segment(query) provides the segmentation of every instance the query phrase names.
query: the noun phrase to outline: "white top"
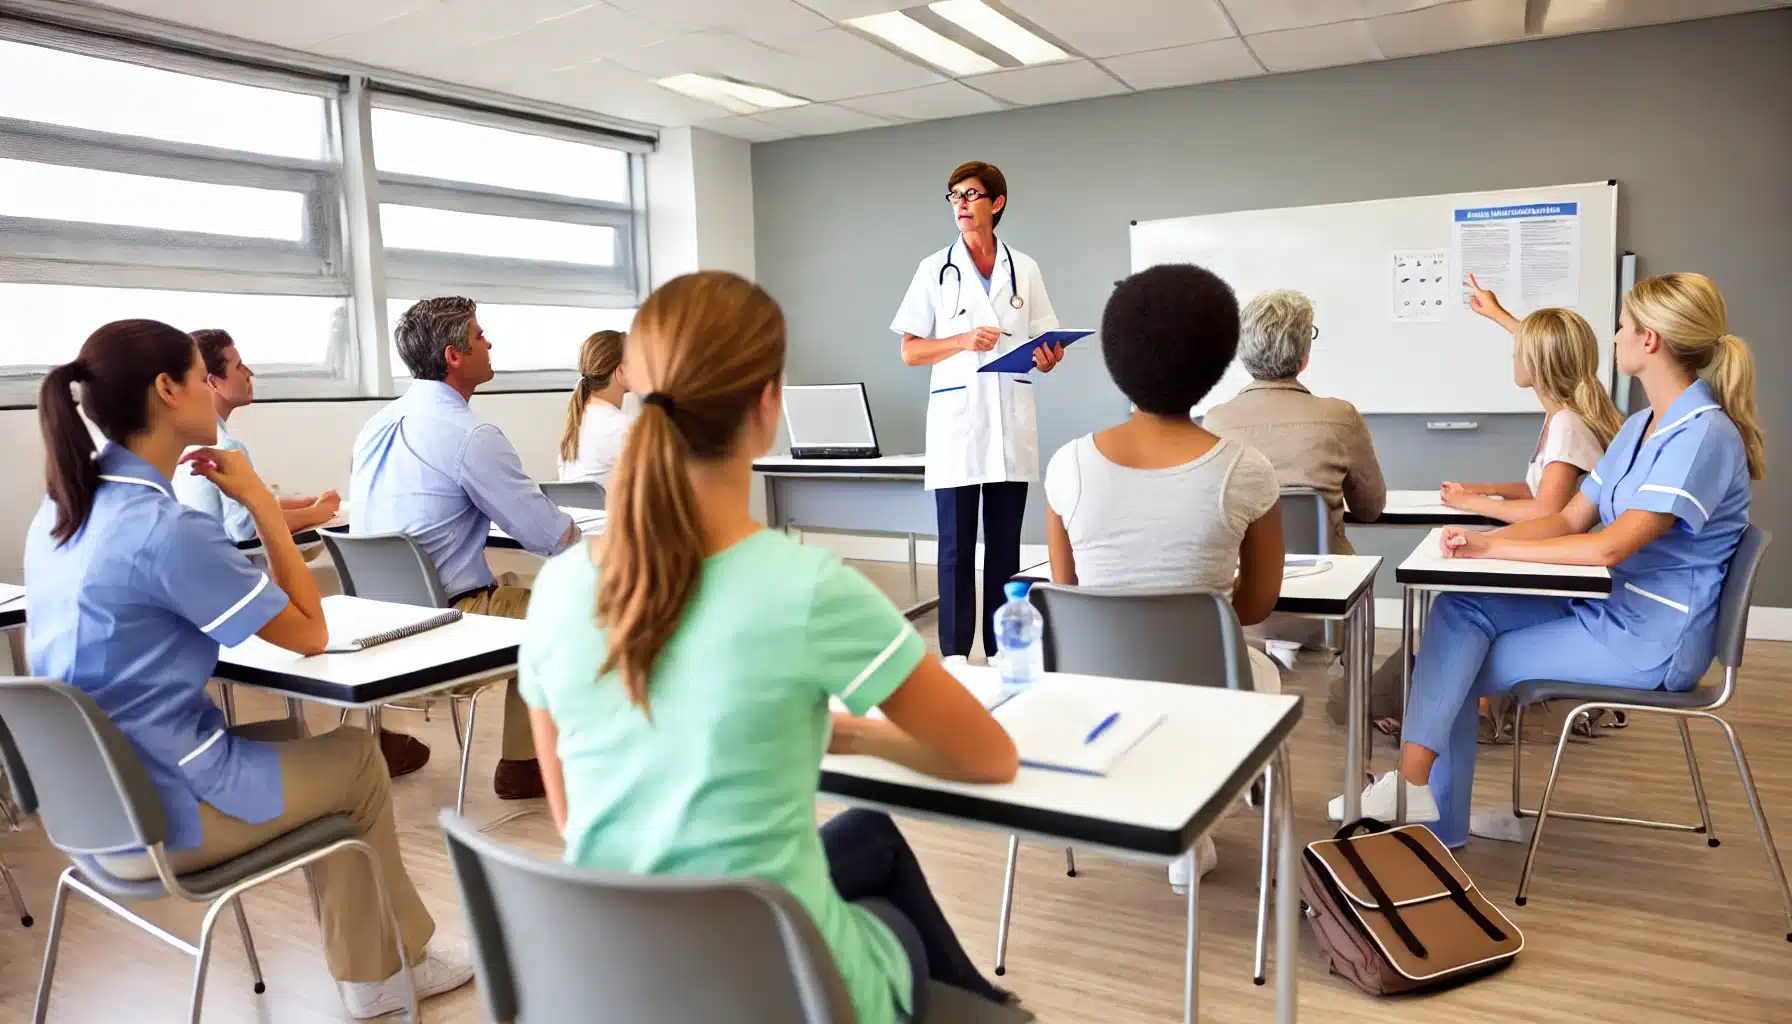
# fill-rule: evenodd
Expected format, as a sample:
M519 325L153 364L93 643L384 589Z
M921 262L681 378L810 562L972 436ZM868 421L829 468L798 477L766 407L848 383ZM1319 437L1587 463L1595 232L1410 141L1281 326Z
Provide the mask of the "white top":
M1552 462L1563 462L1573 466L1581 473L1590 472L1604 455L1604 448L1591 428L1574 412L1564 409L1550 416L1540 437L1537 449L1526 470L1525 481L1533 496L1537 495L1545 467Z
M605 486L619 458L630 427L639 414L638 409L622 409L598 397L587 404L579 432L576 457L572 460L558 459L558 479L562 482L594 482Z
M1226 439L1192 462L1163 469L1138 469L1119 466L1100 454L1090 434L1068 443L1053 456L1046 471L1045 492L1049 506L1063 520L1071 542L1079 585L1097 587L1192 587L1206 592L1230 594L1238 570L1240 546L1247 528L1278 502L1279 486L1273 465L1257 450Z
M892 783L922 791L964 794L977 800L1165 831L1183 828L1245 767L1252 776L1273 756L1274 748L1266 742L1300 702L1298 696L1047 672L1035 686L1041 690L1112 698L1116 706L1140 713L1162 713L1165 718L1102 777L1023 767L1012 784L986 785L945 781L869 756L830 755L822 761L822 771ZM996 674L992 668L959 669L959 675ZM943 815L947 819L977 825L981 820ZM899 808L930 816L924 806Z

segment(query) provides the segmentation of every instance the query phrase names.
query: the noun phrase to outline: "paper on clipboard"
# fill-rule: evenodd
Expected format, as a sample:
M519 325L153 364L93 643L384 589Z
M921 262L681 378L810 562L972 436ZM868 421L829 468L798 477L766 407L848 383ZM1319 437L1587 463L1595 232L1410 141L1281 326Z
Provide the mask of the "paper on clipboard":
M978 372L1024 374L1034 369L1033 351L1043 345L1056 344L1067 347L1078 340L1093 334L1093 330L1052 330L1037 336L981 366Z

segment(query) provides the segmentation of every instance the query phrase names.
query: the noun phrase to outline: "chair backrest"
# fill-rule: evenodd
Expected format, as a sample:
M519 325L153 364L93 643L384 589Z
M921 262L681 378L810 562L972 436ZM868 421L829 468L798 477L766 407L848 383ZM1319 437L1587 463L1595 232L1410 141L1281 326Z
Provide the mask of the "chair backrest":
M1719 662L1727 668L1735 668L1742 663L1749 610L1756 575L1773 536L1767 531L1752 524L1745 529L1729 566L1720 597L1717 628L1717 655Z
M164 841L166 829L164 808L144 766L127 739L87 694L63 683L47 679L0 677L0 752L15 800L23 814L38 814L52 843L71 856L136 850Z
M440 817L470 933L480 990L491 1019L503 1023L583 1020L648 1021L728 1021L733 1024L852 1024L856 1020L845 984L822 937L801 905L783 889L761 880L645 876L582 869L542 860L494 841L449 810Z
M337 569L344 594L365 599L426 607L447 607L449 602L434 564L410 536L399 534L353 535L335 531L320 531Z
M542 493L560 507L599 511L605 510L605 492L602 486L594 482L545 482L540 485Z
M1324 496L1318 491L1310 488L1282 488L1279 501L1285 552L1289 554L1312 555L1329 555L1332 535L1329 512Z
M1120 589L1072 587L1054 584L1034 584L1028 595L1045 620L1044 643L1045 669L1052 671L1252 690L1252 678L1240 625L1228 600L1224 596L1183 588Z

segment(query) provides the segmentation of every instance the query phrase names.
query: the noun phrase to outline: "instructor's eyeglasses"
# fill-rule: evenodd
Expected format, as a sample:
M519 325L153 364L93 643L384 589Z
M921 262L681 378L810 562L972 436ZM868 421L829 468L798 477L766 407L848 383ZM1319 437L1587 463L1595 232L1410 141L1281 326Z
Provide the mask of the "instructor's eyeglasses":
M950 205L956 205L961 201L967 204L973 203L981 199L989 198L991 194L975 189L968 188L963 190L949 190L945 197Z

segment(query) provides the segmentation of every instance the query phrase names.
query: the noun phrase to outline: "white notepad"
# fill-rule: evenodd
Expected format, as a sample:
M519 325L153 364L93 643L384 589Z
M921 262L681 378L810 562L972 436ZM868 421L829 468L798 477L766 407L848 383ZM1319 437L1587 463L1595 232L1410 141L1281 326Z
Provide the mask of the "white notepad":
M1023 766L1105 777L1120 759L1164 720L1164 712L1134 710L1093 695L1087 696L1034 688L1018 693L1002 703L992 713L1015 741ZM1092 742L1087 737L1115 712L1119 715Z
M1329 559L1319 556L1309 556L1287 555L1285 559L1283 579L1291 579L1322 574L1330 570L1333 564Z
M330 637L324 653L351 653L425 632L458 621L463 613L458 609L438 609L363 600L334 595L324 599L324 611Z

